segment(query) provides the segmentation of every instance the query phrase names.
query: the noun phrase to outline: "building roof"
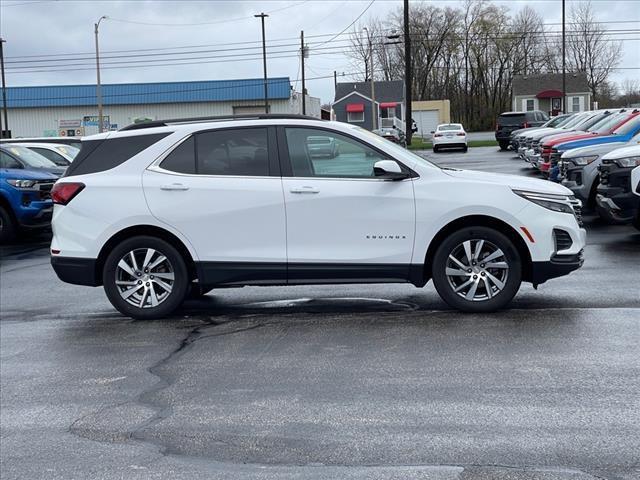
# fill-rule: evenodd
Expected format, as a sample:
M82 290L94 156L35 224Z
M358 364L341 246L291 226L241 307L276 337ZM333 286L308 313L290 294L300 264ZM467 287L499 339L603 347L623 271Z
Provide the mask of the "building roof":
M404 83L401 79L396 81L378 81L374 82L374 90L376 102L404 102ZM355 91L371 99L371 82L339 82L336 87L334 102L346 96L352 92Z
M562 91L562 73L519 75L514 75L512 83L513 91L513 96L522 95L536 95L542 91L551 90L558 90ZM574 73L566 72L566 94L577 93L582 93L591 92L587 80L586 74L582 72Z
M264 82L262 78L255 79L220 80L204 81L118 84L102 84L103 105L114 105L148 104L253 100L262 101L264 97ZM96 85L62 85L58 86L7 87L7 107L12 108L96 105ZM286 99L290 97L291 85L289 77L268 78L268 95L270 99Z

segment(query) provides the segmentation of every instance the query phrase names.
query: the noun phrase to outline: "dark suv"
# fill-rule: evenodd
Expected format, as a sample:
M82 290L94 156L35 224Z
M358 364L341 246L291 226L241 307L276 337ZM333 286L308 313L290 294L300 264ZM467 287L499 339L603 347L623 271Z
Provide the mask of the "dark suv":
M506 112L499 115L496 124L495 138L499 144L501 150L507 150L510 142L510 136L513 131L518 129L541 126L550 119L545 112L539 111L524 111L522 112Z

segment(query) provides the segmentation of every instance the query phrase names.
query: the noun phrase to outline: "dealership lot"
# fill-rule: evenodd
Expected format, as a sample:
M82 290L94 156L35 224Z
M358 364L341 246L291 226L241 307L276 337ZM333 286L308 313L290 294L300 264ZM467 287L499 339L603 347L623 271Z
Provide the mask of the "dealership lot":
M87 289L58 282L49 264L46 236L3 249L1 272L1 456L4 478L426 478L548 479L637 478L640 474L640 359L638 355L640 311L637 265L640 260L640 233L629 226L608 226L587 215L588 243L584 268L538 287L523 285L510 310L490 315L467 315L447 309L430 283L423 289L401 285L224 289L189 303L174 318L153 322L133 321L116 314L101 289ZM511 153L484 146L465 153L423 153L441 165L536 177L535 173Z

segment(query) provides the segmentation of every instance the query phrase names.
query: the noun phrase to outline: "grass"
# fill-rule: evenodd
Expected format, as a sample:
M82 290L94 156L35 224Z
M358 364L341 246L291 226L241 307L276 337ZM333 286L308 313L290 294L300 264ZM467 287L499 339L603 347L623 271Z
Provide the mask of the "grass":
M414 137L412 140L412 144L408 148L411 150L424 150L433 148L431 142L427 142L423 139L419 137ZM486 147L493 146L497 147L498 143L494 140L473 140L468 142L468 148L479 147Z

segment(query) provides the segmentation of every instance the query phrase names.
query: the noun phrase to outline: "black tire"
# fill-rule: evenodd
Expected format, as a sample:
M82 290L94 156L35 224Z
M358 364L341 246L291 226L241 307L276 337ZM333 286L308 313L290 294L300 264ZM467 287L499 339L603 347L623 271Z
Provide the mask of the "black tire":
M636 216L632 224L636 229L640 231L640 208L637 212Z
M439 150L437 146L433 146L433 153L437 153Z
M519 289L522 278L522 261L516 248L509 238L497 230L487 227L466 227L453 233L446 237L437 250L434 257L432 267L432 276L435 288L443 300L452 307L465 312L482 313L495 311L502 308L511 301ZM477 264L471 265L463 271L459 266L457 270L465 274L449 277L446 272L447 266L451 261L449 256L464 248L464 242L471 240L472 258L475 254L475 241L483 240L486 247L486 252L481 250ZM450 281L459 282L458 289L463 283L470 282L477 278L475 289L472 296L480 292L484 292L484 299L480 298L476 301L464 299L461 295L465 294L465 288L459 294L454 291L455 286ZM482 258L490 258L492 247L496 247L504 254L496 258L505 259L495 263L507 263L508 269L484 267ZM489 274L503 283L502 289L498 289L498 283L491 282ZM472 282L466 294L469 294L473 286ZM491 295L487 293L487 288L491 289Z
M508 150L509 143L503 142L499 142L499 146L501 151L505 151Z
M115 308L124 315L137 319L155 319L165 317L174 312L182 303L187 295L190 279L185 261L177 249L167 242L159 238L148 236L138 236L124 240L114 248L105 260L103 272L103 284L106 295ZM131 304L121 296L120 286L116 285L116 276L119 262L128 252L145 250L152 249L166 258L174 276L172 288L166 297L156 306L141 308ZM138 282L143 282L138 289L153 283L154 288L162 289L152 282L143 276ZM140 273L146 275L140 267ZM145 260L140 261L140 256L137 263L141 263ZM136 297L136 293L132 297Z
M468 148L466 145L465 147L463 147L462 151L464 152L462 153L467 153L468 149Z
M0 206L0 244L5 244L10 242L15 239L16 235L16 226L13 219L12 215L2 206Z

